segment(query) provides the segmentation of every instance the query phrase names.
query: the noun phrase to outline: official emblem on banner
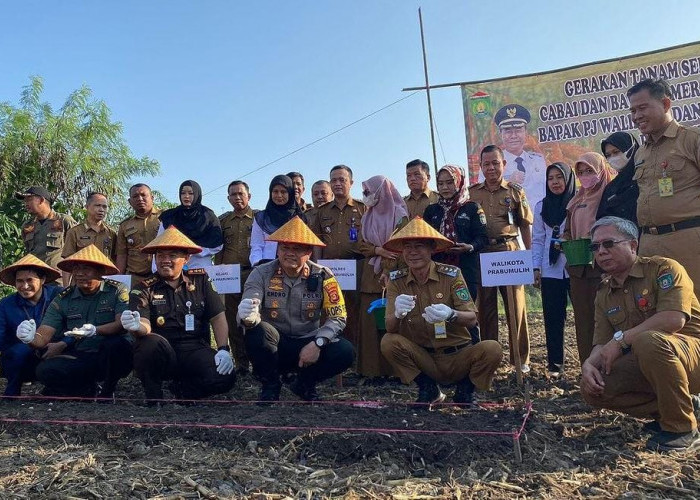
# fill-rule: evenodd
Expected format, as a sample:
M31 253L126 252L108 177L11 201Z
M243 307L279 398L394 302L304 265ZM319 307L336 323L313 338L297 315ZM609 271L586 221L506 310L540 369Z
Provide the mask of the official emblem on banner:
M471 114L477 117L490 117L492 109L491 96L487 93L482 91L478 91L469 97L470 107Z

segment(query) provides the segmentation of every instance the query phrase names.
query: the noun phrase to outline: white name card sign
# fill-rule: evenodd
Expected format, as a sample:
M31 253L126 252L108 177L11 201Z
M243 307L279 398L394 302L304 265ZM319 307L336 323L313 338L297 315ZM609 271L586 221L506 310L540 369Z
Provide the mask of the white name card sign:
M529 250L522 250L518 251L480 253L481 275L481 279L482 285L491 287L496 286L519 285L532 284L534 280L532 260L532 252Z

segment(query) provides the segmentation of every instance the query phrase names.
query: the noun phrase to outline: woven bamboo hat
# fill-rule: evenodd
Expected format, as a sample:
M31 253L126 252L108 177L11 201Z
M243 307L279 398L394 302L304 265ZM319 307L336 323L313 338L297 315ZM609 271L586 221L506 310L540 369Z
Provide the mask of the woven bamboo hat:
M313 246L325 247L326 246L310 229L306 223L301 220L297 215L271 234L267 239L269 241L274 241L279 243L298 244Z
M57 268L70 273L77 264L89 264L102 267L103 269L102 275L110 275L119 274L119 269L112 263L110 259L106 256L93 244L91 244L66 258L57 264Z
M140 250L144 253L155 253L159 250L178 250L183 251L189 254L196 254L202 252L202 247L197 245L174 226L170 226L162 233L146 245Z
M406 240L433 240L437 244L434 253L443 251L454 246L453 242L438 232L420 217L416 216L405 226L391 236L391 238L382 246L387 250L394 252L402 252L403 244Z
M0 281L8 285L13 286L15 285L15 279L17 271L24 270L41 270L45 275L47 283L52 282L59 278L61 276L61 272L49 266L32 254L28 254L16 262L8 266L0 272Z

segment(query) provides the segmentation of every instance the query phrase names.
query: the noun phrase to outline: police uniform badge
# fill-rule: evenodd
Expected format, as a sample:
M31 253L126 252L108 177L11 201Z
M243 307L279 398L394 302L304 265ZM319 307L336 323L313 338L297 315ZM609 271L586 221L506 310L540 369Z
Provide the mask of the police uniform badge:
M656 281L660 289L665 290L670 289L673 285L673 277L670 272L668 272L658 276Z
M159 316L156 321L157 325L160 326L164 326L165 322L165 318L163 316Z

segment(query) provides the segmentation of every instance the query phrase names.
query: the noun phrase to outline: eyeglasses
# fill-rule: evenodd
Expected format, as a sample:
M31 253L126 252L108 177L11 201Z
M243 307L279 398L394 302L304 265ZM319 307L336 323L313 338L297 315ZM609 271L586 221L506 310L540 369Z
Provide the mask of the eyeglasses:
M614 245L624 242L631 241L630 239L625 239L623 240L604 240L600 242L590 244L588 249L592 252L598 252L601 246L606 249L610 249L614 247Z

